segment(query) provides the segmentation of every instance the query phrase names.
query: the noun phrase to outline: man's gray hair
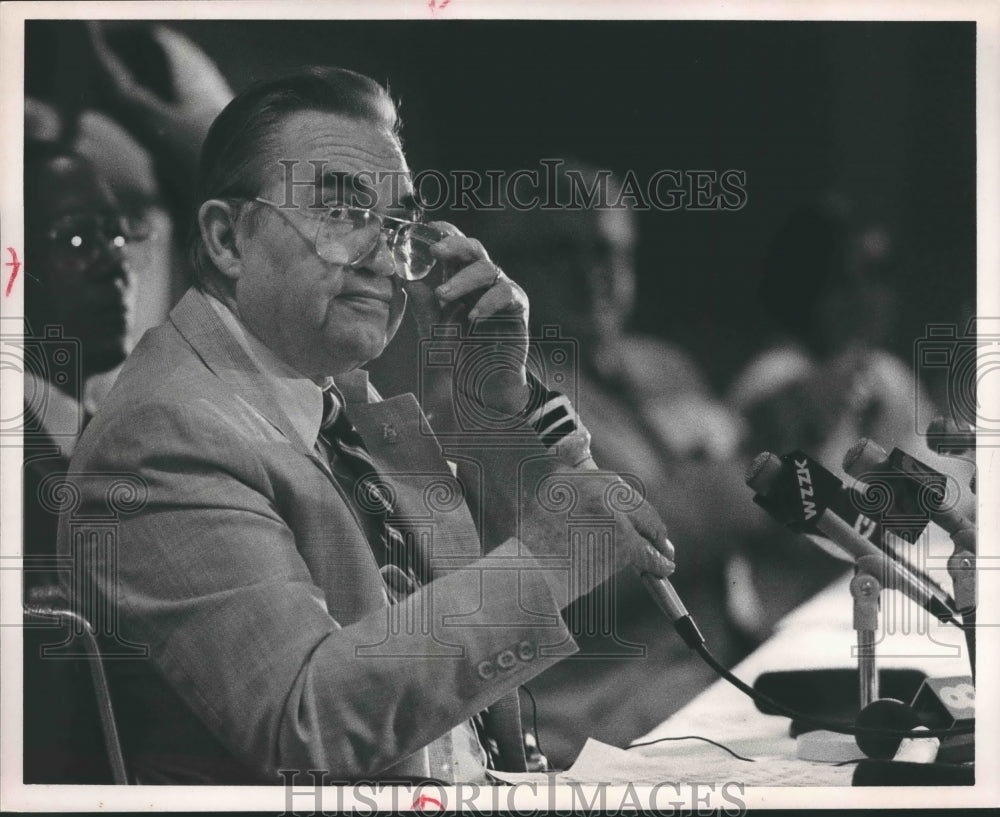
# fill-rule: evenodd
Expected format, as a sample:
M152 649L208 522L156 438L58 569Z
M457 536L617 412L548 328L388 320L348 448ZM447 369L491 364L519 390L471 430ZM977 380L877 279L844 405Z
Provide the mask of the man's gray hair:
M241 203L258 195L266 175L267 163L272 160L275 133L287 116L300 111L313 110L334 113L370 122L398 136L401 124L397 107L386 88L371 78L350 70L331 66L313 66L298 69L269 80L256 83L235 97L213 122L202 149L195 203L195 215L188 238L188 256L197 286L203 288L220 285L225 291L231 289L231 283L219 274L204 248L196 216L197 208L209 199L231 199Z

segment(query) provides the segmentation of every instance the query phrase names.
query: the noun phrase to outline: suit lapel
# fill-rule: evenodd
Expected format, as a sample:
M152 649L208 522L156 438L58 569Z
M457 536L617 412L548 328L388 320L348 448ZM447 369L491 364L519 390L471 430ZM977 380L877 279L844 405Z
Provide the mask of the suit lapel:
M424 552L433 567L433 557L445 558L449 568L480 557L479 536L464 500L463 488L442 456L441 448L414 396L408 393L382 402L370 389L366 372L359 370L337 378L337 384L348 405L348 415L364 441L379 474L392 491L394 503L393 521L417 530L426 529L428 537L416 536L413 544ZM323 472L354 514L354 510L324 459L304 445L264 376L226 327L203 293L192 287L172 311L169 318L206 366ZM525 768L517 694L512 693L490 708L486 715L488 728L497 738L504 766L520 771Z
M379 474L393 494L393 521L409 531L421 548L431 557L445 559L454 568L454 559L463 562L480 557L479 537L464 500L464 489L444 459L438 442L412 394L405 394L381 402L348 404L348 413L374 460Z
M358 370L337 378L337 384L348 405L348 416L357 428L375 462L377 471L395 494L396 521L412 522L431 530L435 555L466 558L479 556L479 537L464 502L460 501L462 489L441 454L441 449L413 395L408 394L373 403L366 371ZM338 492L343 493L326 461L304 445L266 379L227 328L202 292L192 287L171 312L170 320L210 370L325 473Z
M298 448L304 449L291 423L266 379L227 328L201 291L192 287L170 313L170 320L210 370L230 386L241 399L252 407L287 438L298 443Z
M170 320L207 367L231 388L240 399L283 435L296 451L310 460L327 478L351 510L357 521L357 514L333 474L327 460L302 441L279 401L268 381L225 325L202 292L192 287L170 313ZM361 389L367 390L367 376L351 380L352 394Z

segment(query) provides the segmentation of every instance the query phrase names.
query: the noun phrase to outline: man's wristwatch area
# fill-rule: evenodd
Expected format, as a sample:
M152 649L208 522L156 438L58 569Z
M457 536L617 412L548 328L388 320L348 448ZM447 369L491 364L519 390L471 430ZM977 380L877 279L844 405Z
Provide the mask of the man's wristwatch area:
M477 397L463 390L460 395L477 406L477 412L503 425L504 430L514 433L531 429L546 449L554 449L558 447L560 458L565 464L575 467L587 465L594 467L590 449L591 436L569 399L561 392L548 388L539 378L529 371L527 375L529 397L523 409L515 415L506 414L485 404Z

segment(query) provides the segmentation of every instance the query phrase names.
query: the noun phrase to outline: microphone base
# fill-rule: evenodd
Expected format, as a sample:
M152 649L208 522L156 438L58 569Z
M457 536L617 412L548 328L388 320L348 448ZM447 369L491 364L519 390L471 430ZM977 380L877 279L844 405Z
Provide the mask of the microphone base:
M975 733L954 735L942 739L937 758L943 762L956 764L968 762L974 760L975 750Z
M826 668L822 669L772 671L763 673L753 685L756 690L789 707L804 714L850 727L854 725L860 708L860 701L857 669L844 668ZM927 676L924 672L911 668L881 668L878 673L880 694L904 701L911 701ZM792 720L789 732L792 737L811 731L812 727ZM758 701L756 707L766 714L776 714Z
M828 763L843 763L865 759L865 755L858 747L853 736L822 730L815 730L800 734L796 739L796 757L801 760Z
M918 763L880 759L864 759L857 764L852 780L852 786L860 787L877 786L971 786L975 784L975 764L956 765L944 763Z

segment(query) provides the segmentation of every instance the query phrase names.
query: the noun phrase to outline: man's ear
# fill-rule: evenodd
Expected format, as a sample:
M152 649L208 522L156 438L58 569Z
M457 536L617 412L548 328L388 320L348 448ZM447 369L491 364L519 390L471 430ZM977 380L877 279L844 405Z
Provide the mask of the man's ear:
M211 199L204 202L199 208L197 218L204 248L218 270L224 275L234 281L238 279L242 271L242 262L236 239L236 211L232 205L222 200Z

